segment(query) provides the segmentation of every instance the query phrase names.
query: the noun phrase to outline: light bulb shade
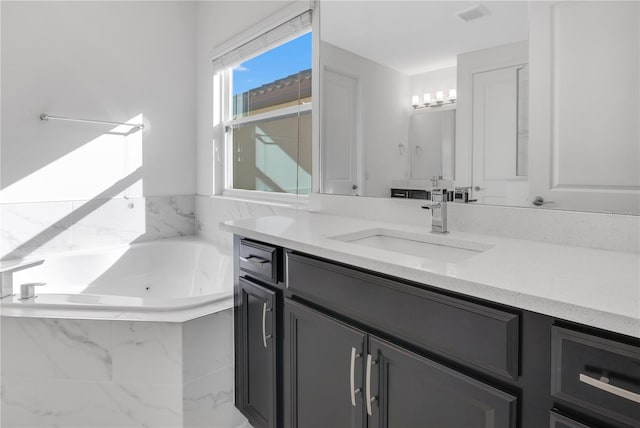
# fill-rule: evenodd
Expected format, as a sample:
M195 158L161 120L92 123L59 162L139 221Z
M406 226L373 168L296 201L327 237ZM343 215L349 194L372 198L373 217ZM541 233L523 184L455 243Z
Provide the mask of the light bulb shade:
M431 94L429 93L424 93L423 98L423 104L427 105L431 103Z
M411 105L414 106L414 107L419 105L419 99L418 95L414 95L412 96Z
M457 96L457 92L456 89L450 89L449 92L449 100L456 100Z
M436 94L436 100L439 101L443 101L444 99L444 92L442 91L437 91Z

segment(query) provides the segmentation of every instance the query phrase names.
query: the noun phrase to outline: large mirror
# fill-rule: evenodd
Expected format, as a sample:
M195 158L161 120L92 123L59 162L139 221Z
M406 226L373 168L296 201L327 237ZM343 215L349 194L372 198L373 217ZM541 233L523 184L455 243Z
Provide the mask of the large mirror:
M640 3L607 1L561 2L492 1L480 2L444 1L327 1L319 3L320 67L320 192L377 197L427 197L433 187L468 192L473 203L640 214Z

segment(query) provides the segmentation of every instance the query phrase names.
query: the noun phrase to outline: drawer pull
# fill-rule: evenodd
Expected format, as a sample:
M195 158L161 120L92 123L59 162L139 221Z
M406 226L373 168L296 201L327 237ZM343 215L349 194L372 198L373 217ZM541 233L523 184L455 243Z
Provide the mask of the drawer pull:
M586 375L581 373L579 376L580 381L594 387L604 391L615 395L632 401L640 404L640 394L632 392L616 386L609 384L609 378L603 377L599 380Z
M372 417L372 410L371 403L377 399L377 397L371 397L371 373L372 365L376 365L376 361L372 361L372 356L369 354L367 354L367 366L365 386L366 390L366 400L367 414Z
M263 259L255 256L251 256L249 257L240 257L240 260L244 262L248 262L258 266L261 266L270 262L269 260Z
M266 313L271 311L272 310L267 308L267 303L263 303L262 320L262 330L263 344L264 348L267 348L267 339L271 338L273 336L269 335L266 335Z
M355 388L355 359L360 357L362 355L356 352L356 348L352 347L351 353L350 366L350 383L351 401L352 407L356 407L355 395L360 392L360 388Z

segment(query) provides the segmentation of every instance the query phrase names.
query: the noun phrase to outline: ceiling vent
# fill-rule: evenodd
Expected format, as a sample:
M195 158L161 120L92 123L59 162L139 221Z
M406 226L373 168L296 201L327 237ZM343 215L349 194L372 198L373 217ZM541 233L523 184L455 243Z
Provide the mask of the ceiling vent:
M460 19L465 22L470 22L481 18L490 15L490 11L482 4L476 5L456 13L456 16Z

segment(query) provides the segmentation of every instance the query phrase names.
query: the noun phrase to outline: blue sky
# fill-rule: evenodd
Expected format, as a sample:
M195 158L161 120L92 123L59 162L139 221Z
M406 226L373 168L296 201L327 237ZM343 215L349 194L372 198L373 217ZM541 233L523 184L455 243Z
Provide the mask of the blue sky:
M310 69L312 60L311 55L311 34L310 32L241 64L233 70L233 95L239 94L273 81L306 69Z

